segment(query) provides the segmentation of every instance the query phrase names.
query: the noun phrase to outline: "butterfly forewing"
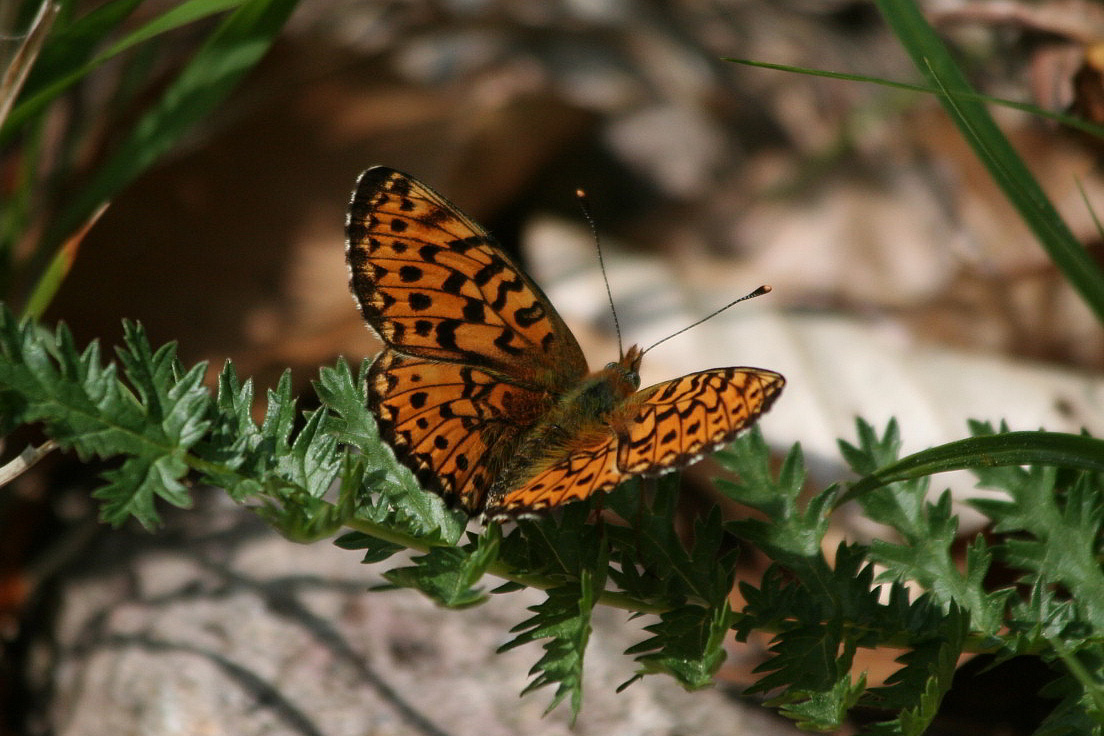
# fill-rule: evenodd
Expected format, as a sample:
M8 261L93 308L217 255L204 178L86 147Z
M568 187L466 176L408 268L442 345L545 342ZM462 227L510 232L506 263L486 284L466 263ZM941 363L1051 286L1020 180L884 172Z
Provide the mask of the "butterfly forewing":
M431 189L392 169L376 166L362 174L351 202L347 225L347 255L352 275L352 287L366 319L389 346L408 354L431 359L453 361L496 370L504 380L559 392L567 389L586 374L586 362L576 340L538 287L506 256L486 232Z
M714 369L691 374L646 388L632 395L611 423L618 437L617 466L627 474L657 473L691 464L703 454L726 444L770 407L784 385L784 378L779 374L762 369L733 367Z

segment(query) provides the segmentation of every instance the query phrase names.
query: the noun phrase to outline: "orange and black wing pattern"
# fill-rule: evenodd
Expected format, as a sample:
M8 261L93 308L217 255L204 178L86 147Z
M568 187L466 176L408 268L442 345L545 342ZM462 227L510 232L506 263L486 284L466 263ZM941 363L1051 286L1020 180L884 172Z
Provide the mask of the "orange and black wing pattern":
M369 409L376 415L381 434L390 444L401 461L413 470L421 485L471 513L481 511L486 493L493 481L503 456L502 449L515 445L529 415L540 413L539 398L526 390L499 381L481 368L461 364L433 362L386 350L373 362L368 375Z
M519 487L505 492L498 497L490 496L484 514L491 520L514 518L545 510L612 490L628 477L616 466L617 447L615 434L609 432L573 447L564 458L543 469L539 469Z
M473 365L496 372L504 380L558 393L577 383L587 372L586 361L576 340L538 286L502 251L489 234L436 192L403 173L384 167L374 167L362 173L352 199L347 220L347 253L352 289L367 322L390 348L411 356Z
M743 429L749 426L772 405L786 382L779 373L757 368L730 367L702 371L648 387L631 396L617 412L612 424L618 440L617 465L626 475L657 474L692 464L704 454L727 444Z
M481 511L491 481L524 430L538 419L550 400L586 375L586 361L576 341L539 288L506 256L484 230L429 187L394 169L375 167L362 173L351 201L347 222L347 253L352 290L365 318L386 344L368 372L369 408L376 414L382 437L391 445L399 459L414 471L422 485L471 512Z
M698 372L626 395L599 372L587 380L587 364L577 342L547 298L481 228L432 189L393 169L378 166L362 173L351 201L347 222L347 254L353 293L367 322L386 344L368 372L368 405L378 419L381 435L426 488L437 492L450 503L497 520L521 516L608 491L630 476L659 473L685 466L727 442L769 408L785 384L780 374L756 368L724 368ZM621 358L635 376L641 354L635 347Z
M720 368L692 374L644 389L630 396L614 413L605 432L568 448L565 457L525 479L517 488L489 498L485 514L492 519L510 518L580 500L601 492L608 492L631 476L660 474L692 464L708 452L727 444L769 408L785 384L782 375L757 368Z

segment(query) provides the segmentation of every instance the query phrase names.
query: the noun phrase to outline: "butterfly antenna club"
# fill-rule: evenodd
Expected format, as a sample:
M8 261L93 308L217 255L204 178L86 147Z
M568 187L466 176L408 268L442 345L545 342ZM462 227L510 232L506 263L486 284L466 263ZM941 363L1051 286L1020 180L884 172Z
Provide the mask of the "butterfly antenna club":
M645 354L655 347L701 324L723 312L733 306L741 302L764 295L772 291L772 287L768 285L762 285L749 293L728 303L689 325L661 339L642 351L641 355Z
M583 189L577 188L575 193L583 214L592 232L598 256L601 271L613 317L618 344L619 357L624 357L624 352L620 327L612 292L604 263L604 259L597 227L590 210L587 194Z

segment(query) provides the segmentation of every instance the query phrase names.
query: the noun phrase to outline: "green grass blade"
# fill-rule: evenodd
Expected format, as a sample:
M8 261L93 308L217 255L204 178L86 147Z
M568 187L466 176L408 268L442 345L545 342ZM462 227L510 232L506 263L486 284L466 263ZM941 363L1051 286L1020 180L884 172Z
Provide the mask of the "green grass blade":
M40 316L58 290L71 269L84 238L107 208L106 204L98 209L56 252L44 271L37 281L22 315L24 319Z
M989 96L972 90L968 92L953 92L932 86L903 82L870 76L778 64L747 59L724 57L724 61L753 67L839 80L868 83L909 92L925 93L934 95L953 94L961 99L978 101L1009 108L1028 113L1041 118L1049 119L1068 127L1104 139L1104 126L1094 123L1082 118L1056 111L1045 109L1033 104Z
M1104 440L1082 435L1052 432L1019 431L968 438L921 451L882 468L852 485L837 501L837 506L889 483L922 477L935 473L962 469L1033 464L1054 466L1099 472L1104 472Z
M970 86L943 44L912 0L877 0L879 9L930 84L939 90L939 98L965 138L1054 261L1096 314L1100 322L1104 323L1104 275L1070 231L1020 157L1008 142Z
M89 60L90 53L100 41L119 26L140 2L140 0L116 0L92 11L72 23L46 42L40 63L27 81L23 96L0 131L0 144L6 143L29 120L38 114L59 95L103 63L136 45L164 33L212 15L241 6L246 0L189 0L170 9L128 35L102 53Z
M167 89L154 107L147 112L85 187L75 194L51 225L42 242L53 250L95 212L163 155L197 122L207 116L265 53L295 6L298 0L250 0L225 19ZM28 316L39 316L53 297L59 281L53 280L36 288L26 310Z
M8 115L40 53L59 10L59 6L44 1L25 37L22 39L0 77L0 128Z
M32 98L42 89L86 64L106 38L121 27L140 4L142 0L112 0L88 12L75 20L62 19L47 40L40 58L27 82L24 99Z

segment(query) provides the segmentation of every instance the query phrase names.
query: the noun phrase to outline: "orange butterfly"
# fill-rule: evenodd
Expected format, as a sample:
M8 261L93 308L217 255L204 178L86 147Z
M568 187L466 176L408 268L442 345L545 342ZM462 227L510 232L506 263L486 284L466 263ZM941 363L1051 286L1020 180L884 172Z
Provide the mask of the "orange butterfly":
M504 253L488 233L435 191L405 174L386 167L372 167L360 175L347 218L347 254L353 292L365 319L386 344L368 373L368 399L382 435L423 486L440 494L451 504L494 520L516 517L608 491L630 476L661 473L694 463L704 453L724 445L770 407L785 383L781 374L757 368L720 368L694 373L638 391L642 351L635 345L617 362L591 374L578 343L541 289Z

